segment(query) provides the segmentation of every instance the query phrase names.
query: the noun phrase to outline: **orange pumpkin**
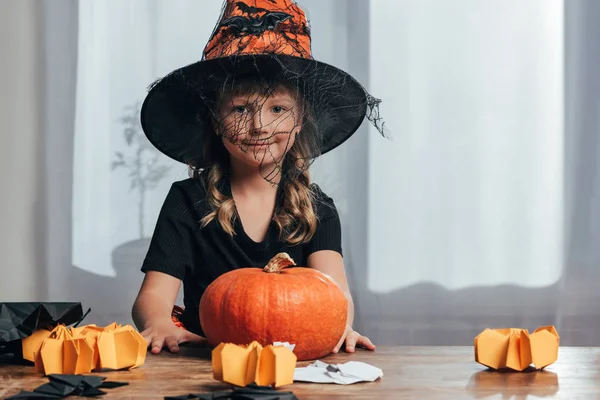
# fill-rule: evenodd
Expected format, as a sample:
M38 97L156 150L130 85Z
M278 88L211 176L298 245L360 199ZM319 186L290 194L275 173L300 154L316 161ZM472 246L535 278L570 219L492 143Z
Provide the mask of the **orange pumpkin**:
M294 352L299 360L309 360L321 358L329 354L341 338L346 326L348 302L340 287L328 275L311 268L299 267L285 268L296 265L287 253L279 253L263 268L243 268L234 270L220 276L208 286L200 301L200 321L206 337L211 345L216 346L221 343L231 343L242 345L257 341L263 346L279 342L288 342L295 345Z

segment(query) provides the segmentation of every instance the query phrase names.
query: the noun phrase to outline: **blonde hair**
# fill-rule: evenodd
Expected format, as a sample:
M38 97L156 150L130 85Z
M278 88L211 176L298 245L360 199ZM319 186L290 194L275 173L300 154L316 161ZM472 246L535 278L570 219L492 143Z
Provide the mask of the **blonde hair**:
M286 176L282 183L283 199L280 208L275 210L273 220L278 227L280 240L284 240L291 245L309 242L315 233L318 222L318 218L313 208L315 197L308 168L311 144L316 138L316 125L310 113L306 112L302 127L286 157L282 165L282 170L280 176ZM201 219L201 226L205 227L215 219L226 233L232 236L236 233L233 226L237 214L233 198L219 191L219 184L226 175L226 171L228 160L228 154L218 135L214 135L205 148L205 156L212 158L212 162L204 172L190 165L194 178L199 179L203 182L206 190L207 201L212 211ZM237 85L236 91L251 91L256 87L250 82ZM307 104L300 98L302 110L308 110Z

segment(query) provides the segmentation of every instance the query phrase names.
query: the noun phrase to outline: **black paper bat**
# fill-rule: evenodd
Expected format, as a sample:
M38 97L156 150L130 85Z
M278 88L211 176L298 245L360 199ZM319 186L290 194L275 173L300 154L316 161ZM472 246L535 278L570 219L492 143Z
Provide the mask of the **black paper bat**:
M164 400L182 400L186 399L191 400L265 400L299 400L291 391L282 391L276 390L272 387L268 386L259 386L255 384L251 384L246 387L234 387L233 390L227 391L222 391L209 393L191 394L176 396L170 396L164 397Z
M82 321L83 313L81 303L77 302L6 302L0 304L0 354L10 353L14 353L19 347L21 339L30 336L35 330L44 329L52 330L56 325L60 323L67 325Z
M265 12L269 11L267 9L251 6L250 6L243 2L236 2L236 5L239 10L243 13L248 14L255 14L261 12Z
M80 396L91 397L103 395L108 393L99 389L110 389L128 385L128 383L124 382L105 381L105 377L90 375L91 376L60 374L52 374L48 376L49 382L38 387L32 391L22 391L15 395L7 398L7 400L20 399L61 399L70 396Z
M67 325L78 322L82 318L83 314L81 303L67 302L9 302L5 303L0 303L0 344L30 336L35 331L41 329L51 329L60 323Z
M229 27L234 31L234 35L238 36L242 33L253 34L255 35L260 34L268 30L273 30L278 24L291 18L291 15L283 12L268 12L260 16L234 16L223 21L220 26Z

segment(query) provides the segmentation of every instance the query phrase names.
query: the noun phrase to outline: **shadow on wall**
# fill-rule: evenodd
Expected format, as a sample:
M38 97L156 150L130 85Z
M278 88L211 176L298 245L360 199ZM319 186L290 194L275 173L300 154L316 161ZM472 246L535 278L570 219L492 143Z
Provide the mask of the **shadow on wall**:
M360 315L361 330L377 344L410 345L472 345L474 337L485 328L517 327L533 330L540 326L555 325L561 338L561 345L572 346L600 346L600 337L596 334L600 329L600 293L596 286L600 279L600 271L578 272L566 275L554 285L541 288L528 288L510 285L490 287L473 287L455 291L448 290L438 285L423 283L413 285L385 295L377 295L358 284L353 290ZM112 259L116 277L100 276L75 267L71 268L70 283L72 298L82 302L83 306L92 310L84 322L105 325L115 321L121 324L133 324L130 311L144 277L140 269L150 242L149 238L126 242L114 249ZM176 304L183 305L182 294L180 290Z
M123 170L127 173L128 183L136 198L138 239L126 242L113 249L112 258L113 269L116 273L116 277L101 276L73 266L69 275L72 298L82 302L83 306L92 308L85 322L105 325L114 322L122 324L132 324L131 309L145 275L140 269L152 239L146 236L146 218L145 214L147 197L167 175L172 167L161 163L162 156L144 135L140 122L141 101L125 107L120 120L123 127L122 134L126 146L115 152L111 168L112 172ZM183 304L181 290L176 304Z
M131 309L143 281L144 274L140 269L150 243L151 238L144 238L123 243L113 250L112 259L113 267L116 273L116 277L101 276L73 266L70 273L70 296L77 301L81 301L84 309L91 308L91 311L82 324L90 324L105 325L115 322L122 324L133 324L131 316ZM181 290L177 300L177 304L183 305Z
M503 328L508 327L527 328L530 332L541 326L555 325L561 338L561 346L600 346L600 336L596 334L600 329L600 292L597 287L600 277L600 271L579 272L562 277L555 285L541 288L529 288L512 285L504 285L489 287L473 287L455 291L448 290L438 285L421 283L384 295L367 292L362 295L363 309L361 327L376 343L402 345L472 345L474 337L486 328Z

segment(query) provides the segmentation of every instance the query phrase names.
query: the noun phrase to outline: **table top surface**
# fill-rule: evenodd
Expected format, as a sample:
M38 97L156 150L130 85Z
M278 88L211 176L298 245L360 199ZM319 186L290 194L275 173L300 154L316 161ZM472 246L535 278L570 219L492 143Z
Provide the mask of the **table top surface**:
M560 347L557 361L542 371L520 372L504 372L492 371L474 361L473 348L467 346L425 347L379 346L375 352L359 350L355 353L342 353L329 356L321 360L328 363L342 363L352 360L362 361L381 368L385 376L374 382L363 382L350 385L306 383L299 382L277 389L283 391L291 391L300 399L340 399L353 398L376 399L524 399L547 398L574 399L600 399L600 348L570 347ZM231 389L231 385L213 380L210 358L210 349L182 347L179 353L148 354L145 365L129 371L105 371L92 374L106 376L107 380L129 382L127 386L104 390L108 393L101 399L162 399L166 396L174 396L192 393L203 393ZM35 372L33 366L0 363L0 398L11 396L23 390L32 390L49 380ZM298 362L298 366L305 366L310 362Z

